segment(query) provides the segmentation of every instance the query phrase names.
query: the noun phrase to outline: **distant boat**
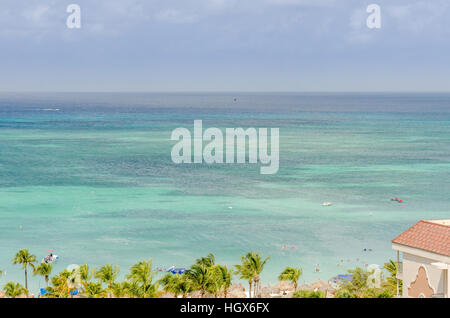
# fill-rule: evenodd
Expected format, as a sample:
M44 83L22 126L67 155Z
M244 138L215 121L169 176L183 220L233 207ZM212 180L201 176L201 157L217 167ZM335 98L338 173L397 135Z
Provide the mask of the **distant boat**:
M57 261L58 259L59 261L59 256L55 255L48 255L48 256L43 259L42 258L42 263L53 263Z
M332 204L332 202L323 202L323 204L321 205L326 206L331 206Z

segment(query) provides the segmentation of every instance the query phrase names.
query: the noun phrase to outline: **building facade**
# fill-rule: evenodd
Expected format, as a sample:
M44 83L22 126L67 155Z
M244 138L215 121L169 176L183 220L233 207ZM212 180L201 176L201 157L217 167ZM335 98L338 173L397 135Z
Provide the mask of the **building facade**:
M450 219L444 220L421 220L410 228L392 240L392 248L397 251L397 278L402 281L402 291L400 294L398 286L398 296L406 298L450 298L449 270L450 268Z

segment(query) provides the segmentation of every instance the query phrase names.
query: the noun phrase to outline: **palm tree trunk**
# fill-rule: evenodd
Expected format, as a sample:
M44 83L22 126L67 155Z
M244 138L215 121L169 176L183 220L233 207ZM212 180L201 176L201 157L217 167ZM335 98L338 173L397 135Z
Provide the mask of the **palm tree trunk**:
M252 293L251 295L252 289L252 280L250 280L249 283L249 298L252 298Z
M27 287L27 269L25 265L25 289L29 289Z

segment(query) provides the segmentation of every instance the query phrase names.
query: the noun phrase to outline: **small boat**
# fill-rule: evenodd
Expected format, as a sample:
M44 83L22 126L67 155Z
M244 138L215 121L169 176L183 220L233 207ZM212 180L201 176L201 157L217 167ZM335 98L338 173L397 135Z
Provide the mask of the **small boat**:
M332 204L332 202L323 202L323 204L321 205L326 206L331 206Z
M59 257L60 256L51 254L42 259L42 263L53 263L57 261L58 259L59 261Z

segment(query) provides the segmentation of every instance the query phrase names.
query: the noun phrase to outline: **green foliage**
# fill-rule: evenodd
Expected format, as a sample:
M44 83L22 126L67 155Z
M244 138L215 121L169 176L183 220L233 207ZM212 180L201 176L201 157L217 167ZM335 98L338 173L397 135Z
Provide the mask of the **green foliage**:
M165 292L174 294L175 298L177 298L180 294L183 295L185 294L184 288L185 288L184 284L191 281L186 279L185 275L183 274L176 274L166 273L159 281L159 282Z
M81 289L82 285L79 269L74 269L73 271L69 271L66 269L55 276L51 277L51 286L45 289L49 292L43 296L49 298L68 298L73 297L72 295L75 290Z
M196 260L195 264L199 265L203 265L207 267L211 267L211 266L215 265L215 258L213 254L211 253L210 253L206 256L208 257L202 257Z
M234 271L225 266L220 265L216 265L219 271L220 288L224 291L224 296L226 299L228 292L228 290L231 286L234 273Z
M23 269L27 269L27 265L29 265L33 266L36 261L36 259L35 255L29 253L28 249L23 249L16 253L16 254L14 258L13 259L13 264L21 264Z
M161 278L159 282L165 292L174 294L175 297L178 297L180 295L184 298L186 298L188 294L195 290L195 283L185 274L172 274L168 273Z
M106 283L108 287L108 289L111 289L112 285L115 281L119 272L119 266L114 266L110 264L105 264L107 265L102 266L99 270L95 271L95 278L99 279L101 283Z
M352 278L350 282L345 283L341 284L336 292L335 297L338 298L393 298L393 292L388 288L383 288L387 284L382 280L380 288L372 287L368 284L369 280L369 276L373 273L359 267L353 270L347 271L352 274Z
M278 279L281 281L289 281L293 283L294 285L294 289L297 290L298 282L299 279L302 274L302 269L300 268L286 267L283 272L279 275Z
M14 265L17 264L21 264L23 269L24 269L25 275L25 289L29 288L28 287L27 272L27 268L29 264L33 269L35 261L36 263L36 259L35 255L29 253L28 249L23 249L16 253L16 254L12 261Z
M320 291L298 290L300 291L298 291L294 292L291 298L326 298L326 294L324 292Z
M51 274L53 267L53 265L48 263L42 262L39 266L35 267L33 271L33 275L39 275L44 277L46 282L47 288L49 284L49 277Z
M396 276L397 274L398 265L397 261L389 260L389 262L385 263L383 267L389 274L389 275L386 280L385 286L392 291L393 295L397 293L397 282L399 286L399 294L403 293L402 292L402 280L398 280Z
M395 294L390 290L389 289L385 289L380 292L376 294L374 298L395 298Z
M130 274L127 276L131 283L129 289L131 294L137 297L142 298L156 298L158 295L158 284L153 284L153 279L155 274L152 271L152 260L150 259L147 261L142 261L134 265L130 269Z
M92 282L87 283L84 293L89 298L101 298L105 297L107 293L106 292L102 287L102 284L100 283Z
M335 298L358 298L355 294L348 290L344 288L342 288L336 291Z
M84 264L79 267L80 278L82 281L87 283L95 276L96 270L95 268L91 269L90 269L88 264Z
M204 264L195 264L191 266L191 267L185 274L187 277L192 283L194 290L199 290L202 298L204 297L209 284L208 269L208 267Z
M193 264L189 270L184 274L182 282L183 291L182 296L186 297L186 289L190 289L193 291L200 291L200 296L204 298L207 293L217 297L222 294L227 298L227 293L232 281L233 271L225 266L216 264L214 255L210 253L207 257L203 257L196 260L195 264ZM165 277L166 280L171 278Z
M235 265L236 271L240 274L240 278L248 280L249 284L249 294L251 298L252 284L254 287L253 295L255 298L258 294L261 287L260 284L260 275L265 265L270 257L266 257L263 261L260 254L261 253L249 252L245 256L241 256L241 264Z
M20 283L9 282L4 285L3 290L4 291L6 296L8 297L15 298L22 295L28 295L28 290L19 284Z
M127 281L122 282L114 283L113 283L111 291L114 297L119 298L130 298L132 295L131 287L131 283Z
M231 284L232 277L233 273L226 266L218 265L213 265L208 268L207 277L207 291L216 297L218 297L221 292L223 292L226 298L227 291Z
M152 260L142 261L132 266L126 280L121 282L116 282L119 272L119 267L107 264L97 270L85 264L72 271L65 270L51 277L53 265L46 263L35 265L37 258L26 249L22 249L16 254L13 260L13 264L21 264L25 272L25 287L13 282L7 283L3 289L8 297L17 297L23 294L28 294L27 285L27 267L32 266L34 275L40 275L45 278L47 286L47 293L41 297L52 298L66 298L73 297L73 291L78 290L82 296L91 298L112 297L126 297L149 298L160 297L159 285L163 291L185 298L194 291L199 291L202 298L207 295L217 297L222 296L226 297L233 280L233 275L237 274L239 278L248 281L250 298L258 296L261 288L260 276L269 257L263 259L260 253L250 252L241 257L241 264L234 265L235 271L225 266L216 263L214 255L210 253L205 257L198 258L185 274L166 274L156 282L155 280L156 272L152 271ZM391 260L384 264L384 269L390 273L386 280L382 279L380 287L374 288L369 280L372 273L360 267L348 271L353 275L351 281L340 285L335 294L335 298L392 298L396 293L396 283L397 263ZM295 290L302 273L302 268L286 267L278 277L279 281L291 281L295 286ZM319 291L299 290L293 293L292 298L326 298L326 293ZM99 280L93 282L92 277ZM106 290L102 287L106 283ZM0 276L4 273L0 270Z

